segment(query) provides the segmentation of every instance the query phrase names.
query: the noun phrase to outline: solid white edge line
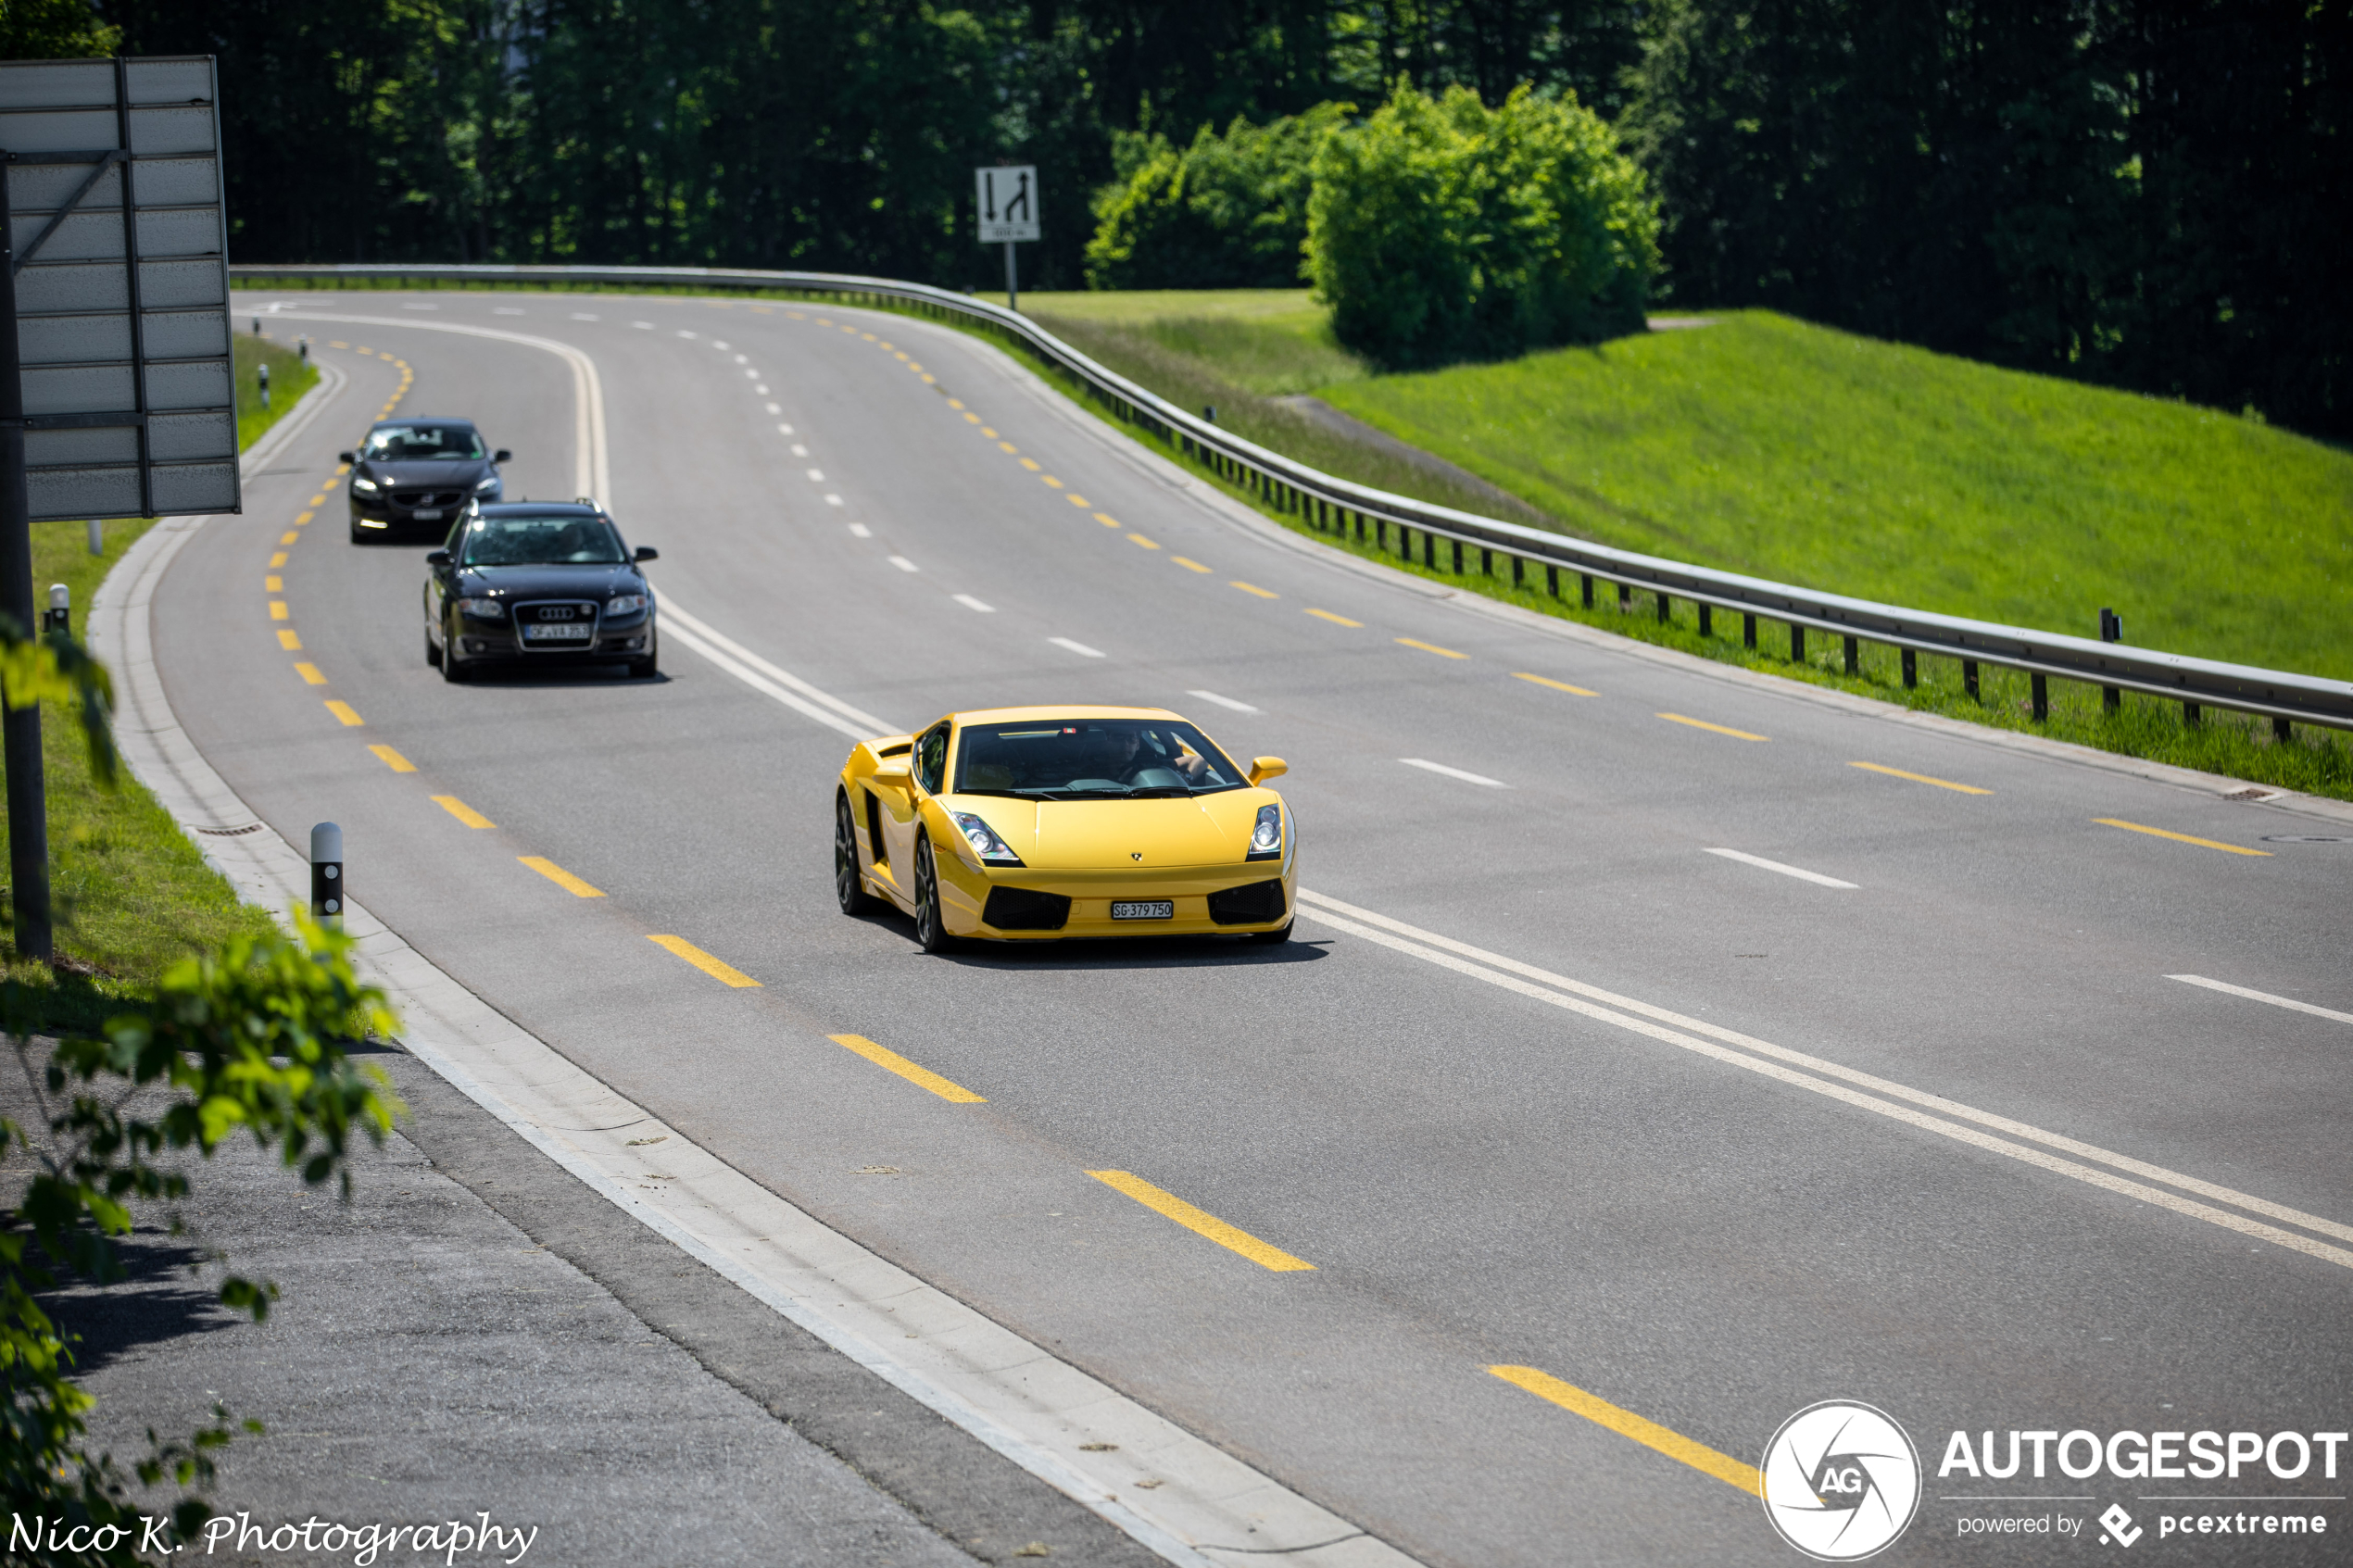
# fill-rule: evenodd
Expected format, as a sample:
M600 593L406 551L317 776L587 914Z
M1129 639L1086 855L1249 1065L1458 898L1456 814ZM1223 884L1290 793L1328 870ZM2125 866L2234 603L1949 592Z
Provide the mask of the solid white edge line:
M1264 711L1257 707L1204 689L1191 689L1185 694L1239 712L1255 714Z
M1427 759L1413 758L1398 759L1401 763L1435 773L1489 787L1508 789L1512 787L1504 782Z
M1408 941L1322 909L1302 908L1300 912L1346 933L1481 981L1894 1120L2110 1191L2352 1269L2352 1251L2134 1182L1940 1118L1857 1092L1843 1085L1638 1019Z
M862 740L905 733L887 721L837 698L749 650L677 606L671 595L661 596L659 612L667 627L696 650L756 688L855 739Z
M1745 1050L1979 1124L2289 1223L2353 1242L2353 1227L2092 1145L1892 1081L1558 974L1302 888L1297 893L1300 900L1527 979L1719 1041Z
M678 1134L504 1017L352 902L345 927L358 941L361 972L384 986L410 1026L401 1038L416 1056L597 1191L822 1339L1181 1568L1236 1568L1277 1555L1312 1568L1418 1568L1415 1560L820 1223ZM153 656L150 605L167 568L208 518L173 518L152 527L100 583L88 621L94 646L110 650L123 702L116 725L125 760L209 862L248 899L279 914L308 897L308 861L271 827L225 837L195 833L200 822L242 826L259 821L196 750L173 715ZM1167 1479L1143 1504L1123 1499L1140 1462ZM298 428L292 413L243 460L255 469ZM637 1198L634 1178L649 1165L673 1167L651 1198ZM620 1137L651 1129L664 1135L662 1160ZM815 689L746 652L743 659L812 694ZM1111 1441L1117 1461L1100 1461L1078 1445ZM1221 1546L1215 1537L1238 1537L1265 1544ZM701 627L714 644L735 648L729 638Z
M2167 975L2169 979L2249 999L2347 1023L2353 1024L2353 1014L2201 976L2186 973Z
M1858 884L1727 847L1707 847L1704 852L1818 884L1833 888L1856 890Z
M1094 658L1107 658L1106 653L1066 637L1056 636L1047 639L1052 644L1084 657Z

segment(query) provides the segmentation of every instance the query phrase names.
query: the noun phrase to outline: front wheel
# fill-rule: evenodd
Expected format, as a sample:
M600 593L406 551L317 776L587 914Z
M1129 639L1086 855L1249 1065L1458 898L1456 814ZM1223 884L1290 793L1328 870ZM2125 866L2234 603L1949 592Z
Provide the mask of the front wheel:
M435 643L430 632L424 633L424 650L425 661L429 668L441 668L443 661L443 653L439 645Z
M941 955L953 950L957 941L946 932L940 906L937 881L932 848L926 836L918 836L915 848L915 921L917 940L925 952L934 955Z
M865 891L859 861L852 814L846 795L837 795L835 850L835 877L838 903L844 916L863 917L879 911L880 902Z
M457 652L456 638L445 629L440 667L444 681L450 684L463 684L468 678L468 673Z

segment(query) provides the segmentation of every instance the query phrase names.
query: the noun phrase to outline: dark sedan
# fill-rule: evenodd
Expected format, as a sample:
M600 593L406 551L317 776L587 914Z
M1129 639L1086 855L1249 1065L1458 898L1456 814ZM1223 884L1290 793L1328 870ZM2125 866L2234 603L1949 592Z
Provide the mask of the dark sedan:
M652 677L659 667L655 596L638 564L658 558L652 547L627 548L610 517L593 504L518 503L482 507L451 530L447 545L426 557L431 572L424 588L425 657L450 683L461 682L482 665L506 661L524 666L623 660L633 676Z
M351 466L348 494L351 541L356 544L408 534L441 539L470 505L497 503L504 497L498 465L511 458L510 450L489 450L472 422L461 420L419 418L382 421L371 428L360 449L340 453L340 460Z

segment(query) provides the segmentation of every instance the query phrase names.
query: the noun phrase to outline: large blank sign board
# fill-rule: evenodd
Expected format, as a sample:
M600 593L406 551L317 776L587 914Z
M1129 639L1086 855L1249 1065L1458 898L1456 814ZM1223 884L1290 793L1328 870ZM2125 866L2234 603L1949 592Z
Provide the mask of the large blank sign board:
M12 241L31 514L34 520L237 511L240 505L215 70L211 56L0 63L0 162Z

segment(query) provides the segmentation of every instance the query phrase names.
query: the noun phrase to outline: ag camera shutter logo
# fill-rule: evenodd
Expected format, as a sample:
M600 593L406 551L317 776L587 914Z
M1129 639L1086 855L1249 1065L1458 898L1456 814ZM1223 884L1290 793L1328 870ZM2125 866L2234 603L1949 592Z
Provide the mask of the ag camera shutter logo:
M1782 1538L1803 1554L1820 1562L1854 1562L1872 1556L1897 1539L1915 1517L1920 1499L1921 1463L1910 1438L1890 1416L1869 1405L1833 1399L1810 1406L1790 1418L1768 1443L1762 1470L1762 1498L1768 1521Z

